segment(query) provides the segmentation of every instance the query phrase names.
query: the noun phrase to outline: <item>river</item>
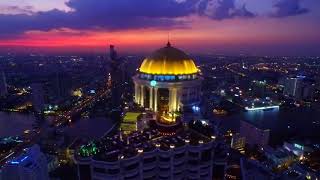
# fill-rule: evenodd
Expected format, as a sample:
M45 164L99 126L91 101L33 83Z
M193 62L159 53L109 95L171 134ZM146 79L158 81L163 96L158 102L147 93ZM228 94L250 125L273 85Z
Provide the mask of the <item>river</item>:
M99 118L86 118L80 119L66 128L66 132L69 136L78 137L97 138L103 136L105 132L107 132L115 124L110 119L101 117ZM34 124L35 118L33 114L14 113L0 112L0 137L11 136L22 135L24 131L28 129L31 131L32 127L33 122Z
M0 112L0 137L7 136L12 136L19 135L23 134L23 131L28 129L32 129L32 124L34 123L35 117L31 114L14 113Z
M221 127L222 131L231 130L235 132L239 132L240 120L250 121L251 123L256 124L260 127L266 128L271 130L270 144L281 144L283 140L287 139L289 137L306 137L310 136L315 137L320 137L320 110L308 108L295 108L293 109L263 111L241 112L241 113L229 115L221 117L214 117L213 120L217 120L221 122Z

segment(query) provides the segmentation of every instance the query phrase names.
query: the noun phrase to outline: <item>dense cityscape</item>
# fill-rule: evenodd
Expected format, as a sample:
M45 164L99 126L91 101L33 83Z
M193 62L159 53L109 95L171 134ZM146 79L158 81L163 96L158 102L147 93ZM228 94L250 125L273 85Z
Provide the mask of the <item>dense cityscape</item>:
M312 180L320 178L320 45L313 49L302 45L298 50L289 51L290 47L283 48L283 52L291 52L291 54L256 53L255 48L249 53L239 53L233 49L221 53L212 46L212 51L207 51L207 44L205 50L192 51L201 47L193 38L201 38L204 33L194 34L185 37L175 31L174 27L162 21L158 23L169 28L164 30L157 25L157 30L166 31L168 37L154 40L155 45L146 43L141 46L141 52L137 48L142 40L151 41L149 32L145 32L134 38L134 42L106 40L102 43L96 41L91 33L96 30L101 34L103 27L120 36L117 28L126 28L117 21L104 22L115 26L107 26L91 19L99 17L99 11L104 12L104 7L123 8L129 12L112 12L108 15L120 21L137 13L137 18L127 20L140 27L140 21L148 24L148 18L160 17L158 10L180 10L183 15L171 15L175 18L187 17L193 20L186 11L190 5L200 8L189 13L194 16L206 17L215 22L223 23L224 19L231 19L232 23L238 23L239 18L260 18L244 5L238 10L235 1L229 0L233 5L227 8L224 2L207 1L206 11L200 12L204 1L197 2L196 6L188 0L168 0L166 6L160 7L163 2L154 4L141 0L147 6L158 5L150 15L142 15L125 6L131 6L131 1L120 5L103 2L82 2L83 0L63 0L63 6L56 4L46 4L54 10L49 10L35 2L29 7L4 2L0 4L0 25L8 19L8 27L0 31L0 180L132 180L136 179L151 180L155 179L230 180ZM285 18L295 18L301 16L308 20L303 14L312 13L302 7L299 1L280 0L273 7L278 9L269 18L279 18L281 22L286 22ZM69 26L64 24L68 15L78 24L80 19L98 29L90 29L90 33L82 32L83 26ZM55 19L55 13L60 13L62 23L54 21L56 26L43 28L36 23ZM91 40L83 39L80 46L73 49L70 37L84 36L80 33L92 36ZM89 18L86 9L89 5L97 9L97 14ZM61 33L65 41L56 41L49 38L43 38L42 33L52 35L59 40ZM216 14L206 14L209 7L214 9ZM183 43L194 43L197 48L191 48ZM279 47L263 47L278 52ZM27 22L18 26L19 18ZM227 41L220 41L222 49ZM43 41L32 41L41 36ZM188 42L178 37L191 38ZM19 36L26 36L26 40L22 41ZM229 14L225 15L221 10L227 10ZM14 31L16 26L22 33ZM210 2L219 4L211 7ZM296 56L297 52L307 52ZM170 28L174 33L169 36ZM62 42L66 45L54 45ZM299 44L293 40L289 43ZM317 32L313 38L319 37ZM149 17L141 20L143 16Z

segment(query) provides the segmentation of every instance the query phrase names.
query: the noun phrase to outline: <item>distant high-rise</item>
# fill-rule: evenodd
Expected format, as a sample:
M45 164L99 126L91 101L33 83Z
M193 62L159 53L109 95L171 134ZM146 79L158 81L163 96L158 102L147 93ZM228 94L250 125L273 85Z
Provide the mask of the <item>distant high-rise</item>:
M0 97L2 96L6 96L8 93L6 79L4 71L0 70Z
M253 93L252 95L256 97L262 98L266 96L266 90L267 88L266 81L253 81L252 86L252 93Z
M270 129L266 129L264 128L258 127L250 122L241 120L240 123L240 136L245 138L245 142L251 146L255 146L256 145L259 147L264 147L268 145L270 134Z
M120 107L120 104L122 93L121 85L122 81L122 77L121 60L118 56L114 46L112 45L110 45L110 58L111 62L110 65L111 83L111 89L112 105L113 109L116 109Z
M58 97L62 99L69 96L71 93L71 82L70 78L67 74L62 72L57 72L55 78L55 82L54 86L56 91L57 98Z
M284 95L294 98L296 100L312 100L314 95L315 87L315 83L311 80L307 78L304 76L297 76L295 77L287 77L284 82Z
M40 151L40 147L37 145L35 145L25 151L24 153L8 162L3 168L1 173L2 179L7 180L48 180L47 160L43 153Z
M43 85L40 83L34 83L31 85L32 91L32 101L33 107L36 112L41 113L43 111L45 103L45 95Z

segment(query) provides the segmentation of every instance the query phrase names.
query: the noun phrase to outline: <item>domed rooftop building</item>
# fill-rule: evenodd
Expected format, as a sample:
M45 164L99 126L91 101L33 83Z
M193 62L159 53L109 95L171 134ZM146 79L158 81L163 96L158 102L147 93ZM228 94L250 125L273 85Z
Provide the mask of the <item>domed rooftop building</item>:
M161 114L166 113L172 113L189 109L195 109L198 105L200 100L201 84L202 78L199 70L192 59L184 52L174 47L173 48L169 42L166 46L154 52L149 56L144 59L137 73L133 78L135 86L135 102L140 105Z
M189 56L182 51L178 49L173 47L168 42L167 46L160 49L151 54L150 56L145 59L144 60L139 69L140 74L141 73L157 75L184 75L195 74L199 71L194 62Z

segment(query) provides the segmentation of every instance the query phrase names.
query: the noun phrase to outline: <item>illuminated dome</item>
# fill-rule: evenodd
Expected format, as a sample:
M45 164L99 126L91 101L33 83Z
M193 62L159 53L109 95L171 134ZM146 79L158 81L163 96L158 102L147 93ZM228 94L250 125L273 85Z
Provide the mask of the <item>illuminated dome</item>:
M194 62L187 54L180 50L171 46L168 42L167 46L160 49L151 54L149 57L145 58L139 69L141 73L151 74L172 75L180 75L193 74L198 72L198 68L196 66Z

